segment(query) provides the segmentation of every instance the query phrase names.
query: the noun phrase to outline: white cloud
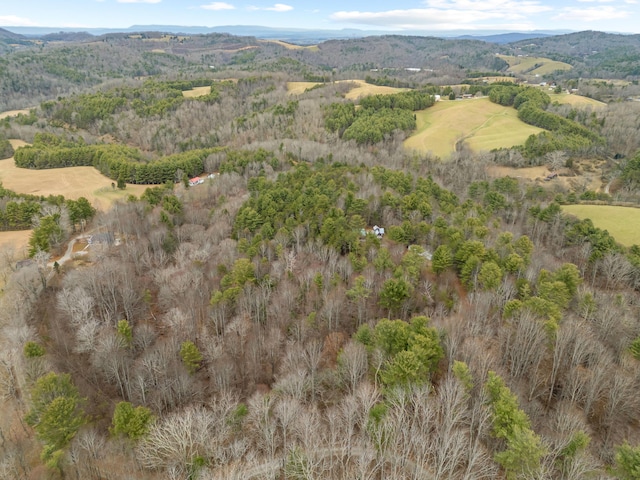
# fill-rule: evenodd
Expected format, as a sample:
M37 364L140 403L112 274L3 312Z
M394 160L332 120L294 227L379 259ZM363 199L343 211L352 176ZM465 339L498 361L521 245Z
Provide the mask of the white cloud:
M293 7L289 5L278 3L272 7L268 7L263 10L265 10L279 12L284 12L288 11L293 10Z
M630 17L630 12L610 6L599 6L601 7L578 8L567 7L562 9L561 13L551 18L555 20L583 21L586 22L606 20L625 18Z
M589 3L609 3L615 1L613 0L577 0L578 2Z
M37 23L27 18L20 17L13 15L8 15L6 16L0 16L0 25L5 26L37 26Z
M206 5L202 5L201 8L208 10L212 10L216 11L221 10L234 10L235 6L225 2L213 2L210 4Z
M528 20L531 15L548 11L553 9L534 0L425 0L425 8L420 8L401 10L390 10L379 12L353 11L342 11L333 13L330 18L337 21L394 28L409 29L428 29L449 30L463 28L481 28L485 29L502 28L529 30L534 28Z
M154 4L159 3L163 0L117 0L118 3L124 3L128 4L135 3L143 3Z
M284 4L277 3L279 4L276 4L271 7L263 7L265 8L254 6L250 6L246 7L247 10L254 11L259 11L259 10L279 12L285 12L293 10L294 7Z
M425 0L423 3L429 7L441 10L472 11L483 11L498 12L501 10L505 11L518 12L524 14L538 13L551 10L552 8L542 4L537 0Z

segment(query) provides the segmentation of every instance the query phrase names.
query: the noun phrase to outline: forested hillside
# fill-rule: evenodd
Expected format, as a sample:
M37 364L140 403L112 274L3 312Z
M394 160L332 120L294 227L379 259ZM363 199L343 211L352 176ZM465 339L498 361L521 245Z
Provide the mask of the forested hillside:
M2 57L0 76L9 107L34 107L29 114L3 118L1 140L19 138L30 145L3 151L9 162L26 176L38 170L62 175L69 166L93 167L112 180L111 191L130 192L135 183L149 185L141 196L129 195L109 209L95 210L85 198L73 200L0 188L0 229L33 229L26 258L0 240L0 478L159 479L533 479L635 478L640 467L640 374L640 246L619 244L614 233L562 212L567 203L637 205L640 176L639 102L614 102L595 108L557 102L572 85L557 78L561 92L481 78L505 67L486 43L397 36L324 43L316 49L287 50L281 45L222 35L166 38L161 34L144 34L147 41L126 35L14 51ZM404 148L403 141L417 126L415 114L440 102L476 102L475 94L517 112L518 119L544 130L521 145L489 152L469 150L462 139L448 160ZM407 82L409 66L434 69L411 74L411 91L346 99L353 83L332 81L359 72L385 84ZM312 79L308 90L293 96L287 84ZM527 179L528 171L538 168L547 177Z

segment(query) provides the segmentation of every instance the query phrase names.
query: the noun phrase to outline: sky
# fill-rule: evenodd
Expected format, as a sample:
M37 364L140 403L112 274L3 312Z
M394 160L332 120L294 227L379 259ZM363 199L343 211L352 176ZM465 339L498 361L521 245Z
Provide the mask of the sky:
M292 0L269 0L229 0L221 1L199 0L21 0L8 2L3 0L0 9L0 26L28 26L90 28L122 28L134 25L168 25L197 26L254 25L289 28L330 29L356 28L364 30L387 30L392 31L413 30L444 34L448 31L472 30L477 31L588 30L627 33L640 33L640 0L386 0L330 0L314 1Z

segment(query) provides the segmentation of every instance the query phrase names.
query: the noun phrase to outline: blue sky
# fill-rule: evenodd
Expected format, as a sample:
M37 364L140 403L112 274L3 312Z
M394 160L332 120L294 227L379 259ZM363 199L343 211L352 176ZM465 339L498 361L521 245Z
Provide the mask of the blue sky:
M295 0L229 0L221 1L199 0L19 0L5 3L0 9L0 26L35 26L84 28L93 27L127 27L133 25L165 24L191 26L250 25L281 27L335 29L350 28L397 31L414 30L444 34L451 30L504 31L559 30L596 30L613 32L640 33L640 0L397 0L393 1L371 0L342 1L338 0L309 1Z

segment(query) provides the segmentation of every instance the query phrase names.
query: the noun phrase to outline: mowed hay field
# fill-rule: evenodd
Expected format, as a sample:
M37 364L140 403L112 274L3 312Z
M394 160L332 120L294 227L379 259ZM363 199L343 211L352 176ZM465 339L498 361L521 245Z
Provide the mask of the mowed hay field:
M555 94L548 92L552 103L556 101L561 104L567 104L578 107L585 107L604 108L608 105L603 102L587 97L579 95L563 93L559 94Z
M10 231L0 232L0 251L7 249L12 250L17 258L23 258L27 256L28 252L28 241L32 231L30 230L23 230L19 231Z
M210 94L211 92L211 86L203 86L201 87L195 87L189 90L183 91L182 92L183 96L187 98L194 98Z
M300 81L302 82L287 82L287 93L294 95L299 95L304 94L307 89L312 88L316 86L322 84L317 82L306 82Z
M619 243L626 246L630 246L636 244L640 245L640 209L636 208L628 207L605 205L582 205L567 205L562 207L562 211L576 216L581 219L590 218L596 227L607 230Z
M573 67L569 64L542 57L521 57L502 55L497 55L509 64L509 71L517 74L536 75L543 75L552 73L559 70L564 71L571 70Z
M319 51L319 47L316 45L311 45L305 46L293 44L278 40L258 40L259 42L266 43L271 43L279 45L289 50L302 50Z
M74 167L39 170L22 169L15 166L13 157L0 161L0 180L5 188L21 193L36 195L63 195L69 199L86 198L99 210L107 210L116 200L125 198L130 195L140 196L149 185L134 185L128 184L125 190L113 189L111 185L113 181L100 173L94 167ZM27 144L22 140L10 140L14 149Z
M355 100L361 97L365 96L382 94L383 95L398 93L411 90L407 88L398 88L394 87L373 85L361 80L346 80L343 82L351 82L357 84L357 87L352 89L346 94L345 98Z
M542 129L525 124L517 118L517 111L513 108L491 103L488 98L475 99L437 102L433 107L416 113L417 123L417 129L415 134L405 140L404 147L424 152L429 152L443 159L449 157L455 150L456 142L463 139L472 150L478 151L504 147L507 148L524 143L529 135L540 133Z
M375 85L369 84L362 80L340 80L335 83L352 83L356 85L345 95L345 99L356 100L361 97L380 94L385 95L398 93L410 90L411 89ZM304 93L306 89L311 88L321 83L316 82L287 82L287 87L288 93L298 95Z

